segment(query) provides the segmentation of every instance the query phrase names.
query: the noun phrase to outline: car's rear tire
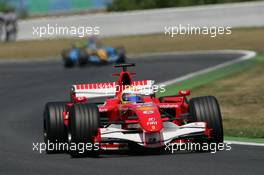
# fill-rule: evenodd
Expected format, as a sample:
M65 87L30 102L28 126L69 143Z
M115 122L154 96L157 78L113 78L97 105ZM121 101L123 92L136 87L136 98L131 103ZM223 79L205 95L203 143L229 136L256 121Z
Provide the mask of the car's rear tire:
M205 97L200 97L192 98L189 102L189 112L193 119L193 121L202 122L207 122L209 128L212 129L212 138L207 141L210 143L214 143L218 144L223 142L223 129L221 113L220 108L218 102L216 98L212 96L203 96Z
M68 58L63 58L64 60L64 67L67 68L73 68L75 63L71 60Z
M120 55L117 61L115 62L118 63L125 63L126 61L126 56L124 55Z
M70 50L69 49L65 49L63 50L62 50L61 54L63 61L65 69L66 68L70 68L74 67L74 63L75 65L74 61L73 61L68 57Z
M53 144L60 143L67 143L67 132L66 127L64 124L63 112L67 109L65 109L66 102L50 102L45 105L44 116L43 127L44 141L46 145L47 148L48 144L49 143ZM53 149L46 149L46 152L49 153L57 152L61 152L61 151Z
M69 117L68 138L70 145L72 145L89 144L89 148L91 146L92 150L70 150L70 153L72 157L92 156L96 156L99 155L99 147L94 145L95 144L93 140L95 136L96 136L98 132L98 128L100 127L99 111L97 106L94 104L74 104L71 109L70 112Z
M86 50L80 49L79 55L78 64L80 67L85 67L83 66L87 65L88 61L88 56L85 51Z
M124 47L118 47L116 48L115 49L118 56L119 54L119 57L116 61L116 63L125 63L126 61L126 56L125 52L126 54L125 49Z

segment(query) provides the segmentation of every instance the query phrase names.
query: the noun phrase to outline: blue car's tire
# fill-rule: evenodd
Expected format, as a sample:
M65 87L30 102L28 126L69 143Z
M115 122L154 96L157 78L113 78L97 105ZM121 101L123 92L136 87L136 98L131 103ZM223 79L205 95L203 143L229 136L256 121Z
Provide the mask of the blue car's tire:
M126 61L125 48L123 47L118 47L114 50L116 50L117 55L119 55L119 57L116 62L117 63L125 63Z
M75 64L68 56L70 51L71 50L65 49L63 50L62 50L61 54L63 61L65 69L66 68L70 68L74 67L74 63Z
M88 57L85 51L84 50L80 50L79 54L78 63L79 66L82 67L86 65L87 65L88 61Z
M125 63L126 62L126 58L125 55L120 55L118 61L117 59L116 63Z
M70 68L74 67L74 62L67 58L64 60L64 67L66 68Z

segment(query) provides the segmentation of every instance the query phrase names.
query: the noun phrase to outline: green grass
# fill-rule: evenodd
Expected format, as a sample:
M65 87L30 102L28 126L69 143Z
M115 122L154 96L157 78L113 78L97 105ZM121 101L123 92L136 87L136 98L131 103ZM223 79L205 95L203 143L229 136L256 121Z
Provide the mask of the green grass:
M233 65L202 75L193 78L167 87L165 94L158 94L158 96L165 95L171 95L176 94L179 89L191 89L192 93L191 97L197 96L212 95L216 96L218 98L221 108L225 135L230 137L255 138L264 138L264 108L263 110L264 102L264 88L263 84L264 80L264 56L262 55L248 61L238 64Z
M253 64L254 61L250 60L251 61L247 61L232 65L222 68L215 70L211 72L207 73L197 76L194 77L185 81L180 82L166 87L166 91L165 94L167 95L173 95L182 89L191 89L207 84L211 82L219 79L229 75L243 70L249 67ZM162 93L157 93L157 96L163 96L164 94Z

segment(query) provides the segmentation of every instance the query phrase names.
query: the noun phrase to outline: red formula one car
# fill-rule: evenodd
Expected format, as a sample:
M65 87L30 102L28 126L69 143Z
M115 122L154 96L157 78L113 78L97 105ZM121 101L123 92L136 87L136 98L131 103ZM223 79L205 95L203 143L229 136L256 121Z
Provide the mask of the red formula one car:
M118 80L115 82L73 85L71 91L71 98L70 102L50 102L46 104L44 114L44 138L46 145L55 144L65 146L72 156L80 156L83 152L87 155L98 155L103 150L121 149L125 147L132 149L139 147L150 150L155 150L171 143L186 142L191 142L200 143L204 142L211 143L218 143L223 142L223 131L221 115L218 103L215 97L209 96L192 98L189 101L186 96L190 95L190 90L180 90L176 96L164 96L156 99L154 92L154 80L146 80L134 81L131 77L135 74L127 71L127 67L135 65L133 64L121 64L114 67L122 67L123 71L113 75L118 76ZM90 99L95 97L108 97L103 103L90 103ZM54 145L52 150L47 146L46 150L48 153L56 151ZM80 151L79 148L83 148L85 143L85 151Z

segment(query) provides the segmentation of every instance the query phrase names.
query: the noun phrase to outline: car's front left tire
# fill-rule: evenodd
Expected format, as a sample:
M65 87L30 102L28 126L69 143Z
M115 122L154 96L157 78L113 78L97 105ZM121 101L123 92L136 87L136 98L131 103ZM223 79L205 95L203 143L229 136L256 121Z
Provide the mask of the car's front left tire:
M206 122L208 126L208 128L212 129L211 136L213 137L208 140L208 143L214 143L218 144L223 142L223 134L224 136L223 129L222 118L220 108L218 102L216 98L212 96L204 96L202 97L198 97L192 98L189 102L189 110L190 114L192 117L194 122Z
M55 144L63 143L67 143L67 132L66 127L64 124L63 112L65 111L66 102L50 102L45 105L44 116L43 125L43 129L44 141L46 145L46 152L49 153L60 152L64 150L56 150L55 148Z

